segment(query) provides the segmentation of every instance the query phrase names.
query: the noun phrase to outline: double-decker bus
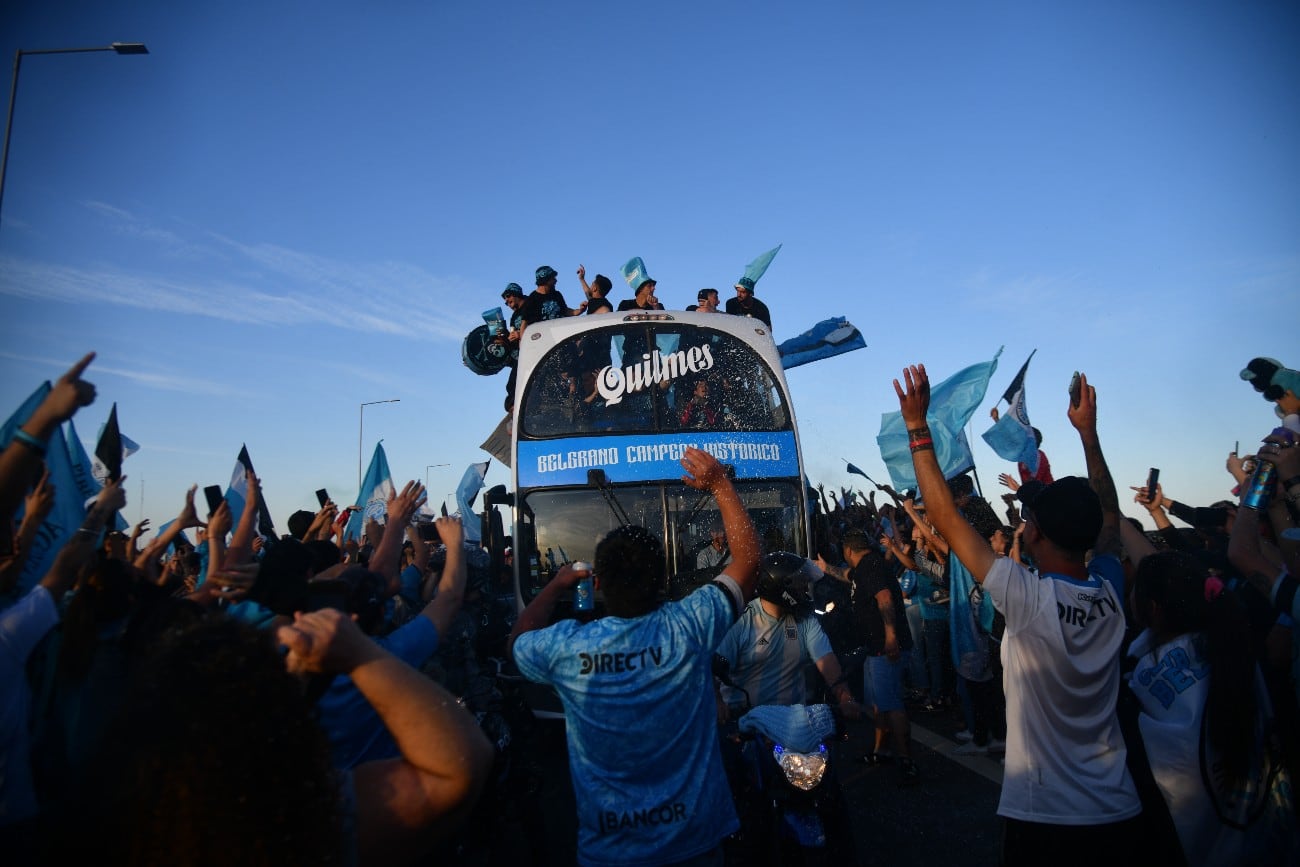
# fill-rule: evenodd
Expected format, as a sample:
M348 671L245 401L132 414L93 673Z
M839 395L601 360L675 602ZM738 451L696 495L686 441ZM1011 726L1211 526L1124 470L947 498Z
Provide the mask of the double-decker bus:
M608 531L623 524L641 525L662 538L667 558L663 596L676 599L725 568L725 554L707 552L722 524L713 497L684 485L679 460L688 445L707 450L729 468L766 551L787 550L809 556L810 542L807 491L795 417L776 344L760 320L718 313L631 311L565 318L528 326L519 349L512 444L516 604L522 609L567 561L594 561L595 545ZM567 602L554 613L556 618L574 615ZM596 614L603 604L597 592Z

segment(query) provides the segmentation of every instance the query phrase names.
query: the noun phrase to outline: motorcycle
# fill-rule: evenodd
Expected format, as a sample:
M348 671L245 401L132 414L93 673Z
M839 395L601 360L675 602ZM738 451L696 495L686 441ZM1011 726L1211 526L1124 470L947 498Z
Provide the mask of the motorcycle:
M724 759L742 827L726 843L727 862L736 865L772 864L789 865L852 865L855 857L844 801L833 771L831 746L842 726L837 710L826 704L784 706L767 704L754 707L723 728Z

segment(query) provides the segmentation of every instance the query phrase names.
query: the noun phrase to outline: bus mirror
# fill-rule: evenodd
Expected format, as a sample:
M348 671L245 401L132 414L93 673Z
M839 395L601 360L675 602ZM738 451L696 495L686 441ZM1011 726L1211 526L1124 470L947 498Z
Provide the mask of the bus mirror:
M588 469L587 476L587 482L589 486L599 489L603 489L606 484L606 475L604 470L600 468Z
M499 484L487 490L483 496L483 502L485 507L489 507L497 504L510 506L514 506L514 496L508 492L504 484Z
M728 464L724 464L726 475L729 480L734 481L736 478L736 473L735 466Z

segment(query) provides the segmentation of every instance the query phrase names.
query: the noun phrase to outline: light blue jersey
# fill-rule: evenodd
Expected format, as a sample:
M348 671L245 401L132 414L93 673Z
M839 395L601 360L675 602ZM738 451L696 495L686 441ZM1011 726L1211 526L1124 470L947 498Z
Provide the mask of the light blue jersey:
M779 618L768 615L757 598L750 601L740 618L729 630L716 652L729 661L732 681L747 693L750 706L806 704L805 663L815 661L832 652L831 644L816 617L808 616L798 620L790 615ZM725 684L722 688L724 700L733 707L744 705L745 695Z
M578 807L579 862L584 865L659 865L684 860L714 848L739 826L719 754L711 676L711 655L733 621L740 590L725 576L722 582L705 586L681 601L667 603L648 615L630 619L608 616L586 624L571 619L517 637L513 652L518 669L532 681L555 685L565 709L571 773ZM735 600L728 599L723 582L735 589Z

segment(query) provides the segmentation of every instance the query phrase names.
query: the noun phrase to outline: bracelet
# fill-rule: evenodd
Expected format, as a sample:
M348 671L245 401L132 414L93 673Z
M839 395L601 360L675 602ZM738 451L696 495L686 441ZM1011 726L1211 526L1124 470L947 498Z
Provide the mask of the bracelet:
M909 447L912 453L925 450L933 450L933 441L929 438L918 440L916 440L909 443Z
M77 530L76 534L80 535L82 534L92 536L98 536L101 530L86 528L88 527L82 527Z
M924 437L929 437L931 432L927 424L920 427L907 429L909 438Z
M20 428L13 434L13 440L25 444L42 456L47 452L47 445L31 434Z

